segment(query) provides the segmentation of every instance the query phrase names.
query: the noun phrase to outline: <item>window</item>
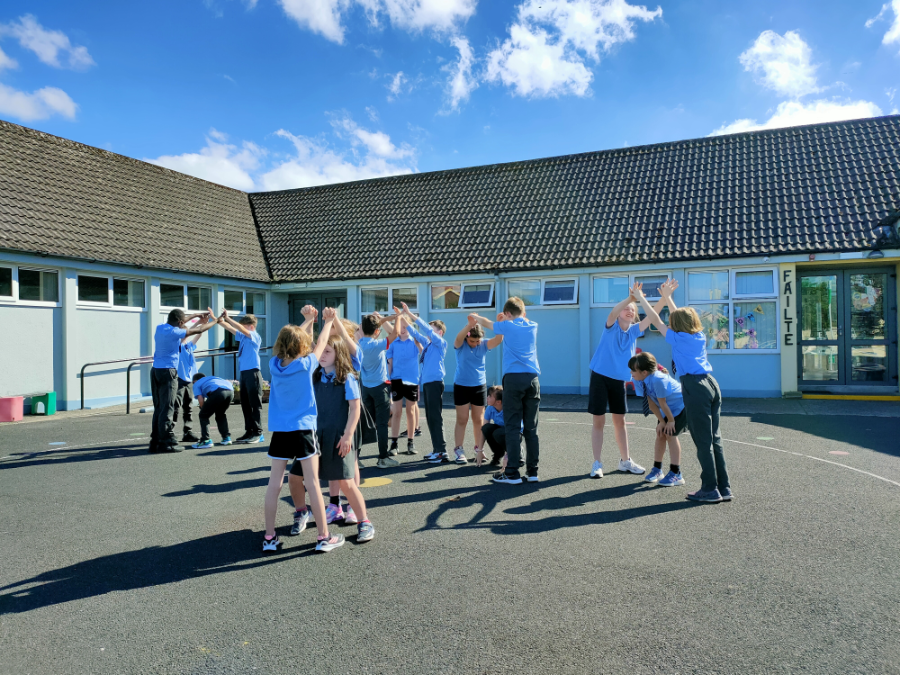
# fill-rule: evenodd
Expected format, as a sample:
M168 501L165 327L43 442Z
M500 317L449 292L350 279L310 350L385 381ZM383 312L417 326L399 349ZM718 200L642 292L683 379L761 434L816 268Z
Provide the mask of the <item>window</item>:
M541 303L541 282L536 280L510 279L507 283L507 297L519 297L526 307L533 306L539 306Z
M417 293L416 287L383 287L379 288L361 289L361 313L365 315L376 312L384 315L392 311L394 306L399 307L401 302L405 302L412 313L418 312Z
M687 302L699 313L704 332L708 339L707 348L711 350L728 351L759 350L773 352L778 351L778 328L777 291L774 269L759 270L697 270L687 272Z
M0 297L11 299L13 298L13 269L8 267L0 267Z
M577 279L548 279L540 280L518 279L510 279L507 286L508 290L508 297L518 297L522 300L526 307L531 306L577 304L577 291L578 283Z
M202 311L212 306L212 297L210 288L202 287L197 287L187 286L187 309L193 311Z
M493 297L494 287L493 283L487 283L473 284L462 284L462 293L460 306L465 308L486 307L490 307L493 302Z
M669 274L655 274L651 275L637 275L633 277L632 283L641 283L643 286L643 291L646 298L651 301L655 301L661 298L659 287L669 279Z
M77 275L77 299L80 304L99 306L129 307L141 309L145 308L145 286L143 280L120 279L105 276Z
M242 314L244 313L244 295L243 291L234 291L224 290L224 308L231 312Z
M578 283L577 279L569 279L565 280L543 280L543 304L547 305L560 304L577 304L577 291Z
M112 280L113 290L113 305L119 307L128 307L145 308L145 286L144 281L139 280L114 279Z
M58 273L54 271L33 270L18 268L18 279L19 301L48 302L58 303L59 299Z
M432 304L431 306L432 310L446 310L459 308L461 289L461 285L432 285L431 290Z
M254 291L224 290L224 301L225 307L233 318L238 322L241 315L252 314L257 318L257 330L263 342L262 346L266 347L266 311L267 301L265 292ZM230 333L226 334L226 349L234 340ZM201 311L211 304L202 306Z
M77 297L79 302L84 302L109 304L109 279L106 277L99 277L78 275L78 280Z
M630 288L634 283L643 283L643 290L646 298L653 303L661 298L659 287L672 277L668 272L646 273L595 276L592 280L593 284L593 291L592 306L605 306L612 307L629 296Z
M483 308L494 307L495 300L494 295L494 282L463 282L458 284L440 284L431 286L432 310L443 310L469 308ZM398 289L394 289L394 297L396 302Z
M181 284L160 283L160 306L167 309L176 308L186 309L190 311L203 311L212 306L212 293L210 287L198 287ZM241 302L241 308L234 311L243 312L243 307ZM226 299L229 292L226 290ZM232 311L231 307L227 308Z
M160 306L170 308L185 308L184 292L184 285L174 285L160 283Z

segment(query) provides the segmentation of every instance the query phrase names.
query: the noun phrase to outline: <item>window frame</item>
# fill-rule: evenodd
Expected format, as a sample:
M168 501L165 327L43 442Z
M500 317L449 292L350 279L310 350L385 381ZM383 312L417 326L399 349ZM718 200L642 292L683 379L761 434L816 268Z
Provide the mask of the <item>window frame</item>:
M684 270L685 277L684 306L727 305L729 341L726 349L718 349L706 348L709 354L720 355L765 354L781 354L779 321L780 301L777 282L778 267L716 267L714 268L688 268ZM770 302L775 304L776 330L776 347L772 349L740 349L735 347L735 304L745 304L749 302ZM690 301L690 274L715 273L726 272L729 280L728 299ZM734 291L736 284L736 272L753 272L772 271L774 292L770 294L746 294L736 295Z
M247 293L265 295L266 310L266 314L260 314L253 311L253 315L259 322L260 318L265 324L264 333L260 335L263 338L261 348L266 347L268 324L267 319L270 300L268 289L227 288L223 288L223 308L224 306L224 291L241 292L243 300L242 303L242 311L238 313L228 310L228 316L233 318L237 321L247 313ZM189 310L185 309L185 312L195 312L203 310ZM230 334L226 330L226 341Z
M594 294L594 280L600 278L627 278L628 282L628 289L632 287L637 277L658 276L665 275L667 280L673 279L672 270L666 270L662 271L645 271L614 273L601 273L591 275L591 308L610 308L614 307L621 301L600 303L595 301ZM644 296L653 304L660 299L659 297Z
M387 312L391 314L394 304L393 294L395 289L406 288L415 288L416 298L416 305L415 309L411 309L412 314L419 314L421 311L420 305L421 301L419 290L419 284L401 284L383 285L371 285L359 287L359 296L360 318L372 313L367 312L362 308L364 291L380 290L387 289L388 293L388 307ZM450 309L446 310L431 310L429 311L444 312L460 311L457 309ZM428 302L430 307L431 300L430 293L430 283L429 286L429 295ZM456 284L435 284L445 286ZM462 294L460 294L460 301L462 298Z
M492 281L468 281L460 283L460 303L458 309L489 308L494 307L495 300L496 284ZM490 285L490 291L488 303L467 303L463 302L466 286L478 286L481 285ZM445 286L454 284L441 284ZM454 310L442 310L445 311L456 311Z
M16 302L17 298L18 285L17 281L18 275L16 265L1 263L0 268L9 269L11 274L10 285L11 283L10 296L0 295L0 303L12 303Z
M541 278L541 307L570 306L577 306L579 297L579 281L578 277L553 277L549 278ZM566 300L562 301L546 301L546 285L549 280L549 282L564 281L573 281L574 299L571 301Z
M106 309L127 312L146 312L148 304L147 290L148 286L146 278L140 277L133 277L122 275L98 274L79 270L76 274L76 291L75 295L77 308L92 309ZM141 282L144 287L143 307L136 307L125 305L115 305L113 291L115 280L131 282ZM81 277L105 278L107 282L107 300L103 302L82 300L78 297Z
M160 313L167 313L173 309L181 309L186 312L196 312L205 310L207 308L200 308L193 310L188 310L188 287L196 288L209 289L211 304L215 304L215 291L214 287L201 284L194 284L182 282L168 281L161 280L159 286L165 285L182 287L182 305L178 306L163 305L161 293L159 291L160 299ZM117 277L117 279L126 279L126 277ZM231 291L236 289L227 289Z
M55 308L62 307L62 303L61 270L47 267L14 264L10 263L5 263L1 265L5 268L12 269L12 296L0 296L0 304ZM34 271L44 273L52 273L57 275L57 301L30 300L25 300L21 299L20 294L19 271L23 269L27 271Z

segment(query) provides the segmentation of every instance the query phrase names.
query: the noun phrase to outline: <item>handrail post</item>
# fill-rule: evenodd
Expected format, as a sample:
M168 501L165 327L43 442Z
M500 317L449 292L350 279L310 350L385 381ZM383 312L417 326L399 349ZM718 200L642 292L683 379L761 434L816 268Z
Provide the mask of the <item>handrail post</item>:
M80 409L82 410L84 409L85 399L84 376L84 372L86 367L92 364L85 364L81 370L81 380L80 384L81 398L81 405Z

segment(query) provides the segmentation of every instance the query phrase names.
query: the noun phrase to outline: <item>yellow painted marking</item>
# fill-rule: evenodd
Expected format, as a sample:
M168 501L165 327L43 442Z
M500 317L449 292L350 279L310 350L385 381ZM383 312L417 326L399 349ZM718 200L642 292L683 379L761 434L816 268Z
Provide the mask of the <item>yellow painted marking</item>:
M817 394L803 394L802 399L827 400L845 400L868 401L900 401L900 396L876 395L839 395Z
M392 480L388 478L376 477L374 478L367 478L360 483L360 488L366 488L384 486L392 483Z

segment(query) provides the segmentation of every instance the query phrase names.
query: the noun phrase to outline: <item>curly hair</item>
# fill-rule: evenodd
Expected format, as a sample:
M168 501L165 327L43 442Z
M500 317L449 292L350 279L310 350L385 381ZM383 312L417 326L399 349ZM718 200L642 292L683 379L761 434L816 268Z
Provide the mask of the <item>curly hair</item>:
M280 331L273 347L273 352L276 357L282 360L308 356L312 351L312 340L310 335L298 326L294 325L286 325Z

